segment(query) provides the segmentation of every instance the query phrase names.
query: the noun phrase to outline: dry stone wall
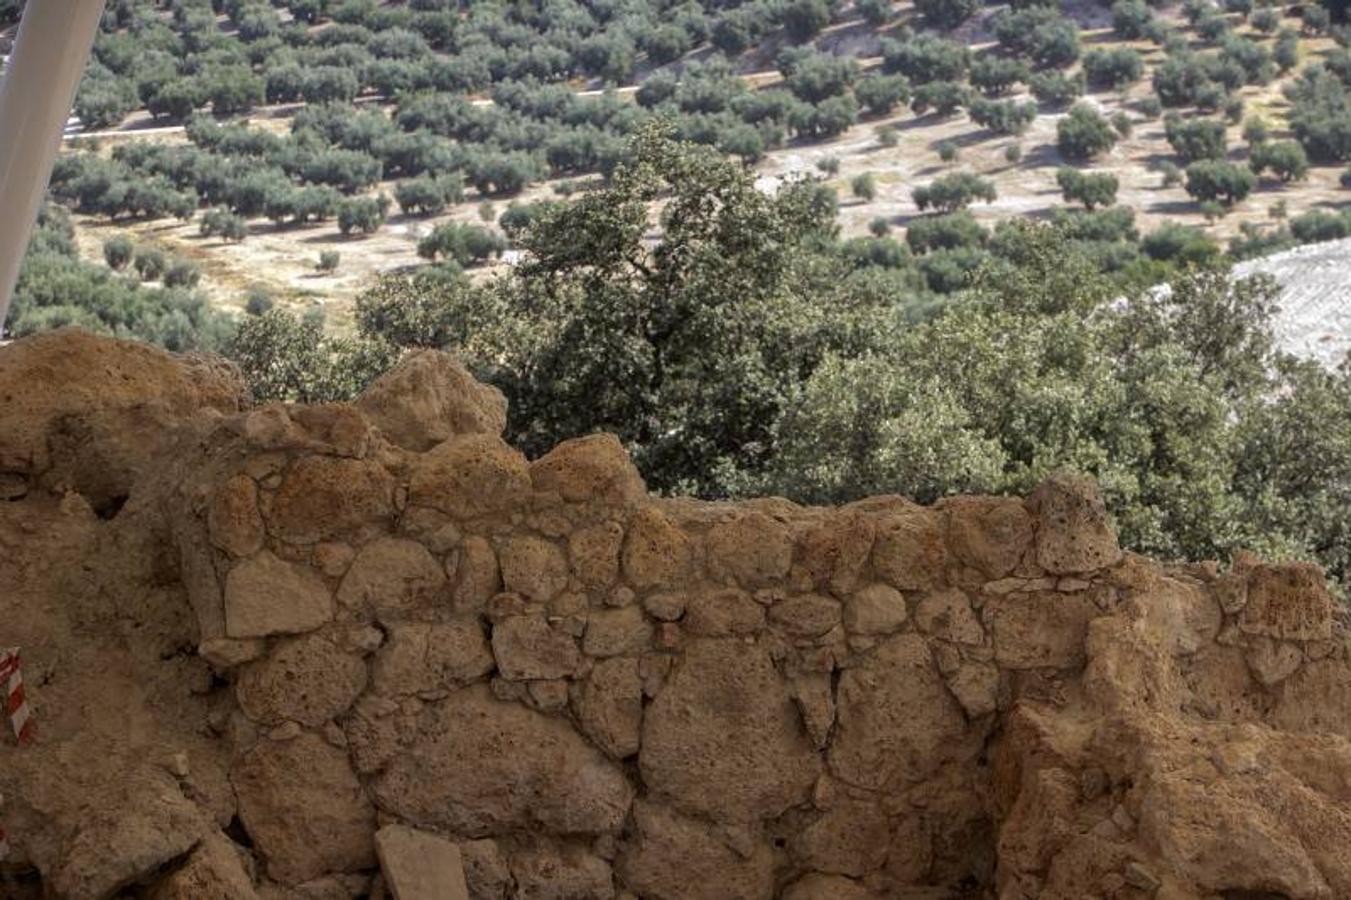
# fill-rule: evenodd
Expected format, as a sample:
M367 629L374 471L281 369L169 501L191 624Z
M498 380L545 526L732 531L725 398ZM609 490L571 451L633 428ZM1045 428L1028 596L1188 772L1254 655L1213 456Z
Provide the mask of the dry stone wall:
M1344 621L1316 567L1239 557L1226 571L1213 564L1162 566L1120 550L1093 483L1067 474L1051 477L1030 498L957 497L926 508L892 496L825 510L769 499L735 505L651 497L620 444L607 434L567 441L533 462L500 440L505 405L444 355L414 355L354 405L243 408L201 418L133 478L127 510L99 529L135 566L89 577L86 591L126 607L149 590L180 619L185 668L203 673L189 716L203 734L190 771L125 801L146 822L138 836L86 860L79 848L107 835L97 815L34 797L19 806L20 824L47 836L20 850L58 897L313 898L383 896L373 837L381 826L409 826L459 844L472 898L790 898L1333 898L1351 895L1351 672ZM80 766L56 737L28 752L0 748L0 766ZM44 473L18 470L12 477L38 484Z

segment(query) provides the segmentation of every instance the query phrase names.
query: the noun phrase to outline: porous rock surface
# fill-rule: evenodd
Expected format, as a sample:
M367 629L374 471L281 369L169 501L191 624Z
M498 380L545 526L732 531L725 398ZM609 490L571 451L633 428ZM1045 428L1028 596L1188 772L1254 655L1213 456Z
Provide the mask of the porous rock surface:
M531 462L501 441L501 399L439 354L417 354L352 405L251 407L228 367L68 331L0 348L7 407L0 457L14 501L0 506L0 643L21 645L39 739L25 748L0 740L0 817L14 849L0 865L0 897L312 900L391 896L378 867L376 834L411 828L457 846L470 898L836 900L1345 898L1351 886L1351 671L1345 618L1316 567L1237 556L1231 565L1161 565L1120 550L1094 484L1069 474L1051 477L1029 498L952 498L927 508L890 496L825 510L774 499L732 504L653 498L613 437L580 437Z

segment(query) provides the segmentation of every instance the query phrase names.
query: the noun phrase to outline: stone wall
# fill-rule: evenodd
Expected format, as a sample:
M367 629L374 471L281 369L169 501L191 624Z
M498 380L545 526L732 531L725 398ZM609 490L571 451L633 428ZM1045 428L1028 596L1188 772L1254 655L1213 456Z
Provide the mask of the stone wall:
M1162 566L1120 550L1092 482L1055 475L1028 498L958 497L925 508L892 496L825 510L769 499L734 505L651 497L618 441L604 434L570 441L532 462L499 439L506 409L496 392L475 383L445 355L413 356L354 405L226 409L200 417L129 477L127 509L89 528L100 553L115 552L128 564L81 580L82 595L178 635L194 748L148 788L118 794L146 826L105 853L87 849L118 830L85 808L25 795L22 774L0 787L21 799L16 815L35 837L25 856L57 896L339 898L381 895L372 836L380 824L403 823L459 842L473 898L1040 898L1330 898L1351 896L1351 672L1343 620L1315 567L1239 557L1226 572L1213 564ZM58 731L29 752L0 748L0 769L82 765ZM174 729L152 697L146 728ZM37 489L48 473L19 467L11 476Z

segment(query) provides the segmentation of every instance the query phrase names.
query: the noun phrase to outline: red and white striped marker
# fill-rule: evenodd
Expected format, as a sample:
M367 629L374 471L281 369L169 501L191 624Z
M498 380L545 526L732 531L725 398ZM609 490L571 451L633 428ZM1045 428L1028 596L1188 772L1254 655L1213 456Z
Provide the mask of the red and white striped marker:
M19 648L0 649L0 685L4 690L3 698L5 709L15 736L21 744L27 743L32 739L34 726L25 696Z

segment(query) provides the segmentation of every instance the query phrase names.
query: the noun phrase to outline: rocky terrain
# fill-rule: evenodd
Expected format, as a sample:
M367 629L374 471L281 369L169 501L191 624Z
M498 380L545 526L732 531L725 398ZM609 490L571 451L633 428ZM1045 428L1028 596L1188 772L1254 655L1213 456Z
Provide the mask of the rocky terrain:
M890 496L825 510L771 499L736 505L651 497L618 442L603 434L566 442L533 462L502 442L504 401L440 353L413 355L352 405L253 407L229 367L65 329L0 348L0 484L0 645L21 645L38 734L30 746L0 740L0 818L14 849L0 867L3 897L314 900L391 896L377 862L376 832L441 837L459 845L470 898L786 898L790 900L1009 898L1270 900L1351 897L1351 670L1345 617L1315 567L1253 559L1165 566L1121 551L1093 484L1055 475L1028 498L956 497L927 508Z
M1277 338L1283 348L1292 353L1314 359L1332 368L1341 364L1351 346L1351 314L1345 276L1351 240L1338 240L1303 246L1240 264L1234 268L1236 275L1271 274L1281 285L1280 309L1274 323Z

